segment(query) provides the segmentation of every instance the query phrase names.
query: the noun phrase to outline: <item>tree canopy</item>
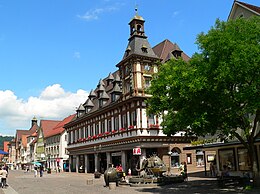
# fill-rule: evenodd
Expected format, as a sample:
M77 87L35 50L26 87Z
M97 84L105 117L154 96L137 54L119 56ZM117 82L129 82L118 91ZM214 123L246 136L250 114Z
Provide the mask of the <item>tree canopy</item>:
M189 62L173 59L164 64L161 64L159 72L155 74L149 91L152 96L148 101L148 112L159 114L163 114L163 122L164 132L169 135L184 130L189 134L203 135L210 134L212 135L218 133L223 137L234 136L247 146L247 141L253 141L259 133L256 126L259 126L260 108L260 17L253 17L249 19L237 19L226 22L217 20L214 26L209 30L207 34L203 33L199 34L196 42L201 52L194 54Z

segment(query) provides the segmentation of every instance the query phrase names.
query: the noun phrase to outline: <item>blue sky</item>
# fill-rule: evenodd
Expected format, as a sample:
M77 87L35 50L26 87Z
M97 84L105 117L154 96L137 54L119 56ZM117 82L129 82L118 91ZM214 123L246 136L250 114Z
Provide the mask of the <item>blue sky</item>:
M207 32L217 19L226 20L233 4L233 0L150 0L97 0L93 1L79 0L24 0L20 1L10 0L0 0L0 125L0 134L14 135L16 129L30 129L30 120L35 116L39 119L61 119L75 112L75 108L86 100L89 91L95 88L100 78L106 77L109 73L116 70L115 65L121 60L129 39L129 28L128 23L135 13L134 9L136 4L138 5L138 12L145 20L145 32L152 47L165 39L175 42L190 56L198 50L195 44L197 34L201 32ZM259 5L259 0L245 0L249 4Z

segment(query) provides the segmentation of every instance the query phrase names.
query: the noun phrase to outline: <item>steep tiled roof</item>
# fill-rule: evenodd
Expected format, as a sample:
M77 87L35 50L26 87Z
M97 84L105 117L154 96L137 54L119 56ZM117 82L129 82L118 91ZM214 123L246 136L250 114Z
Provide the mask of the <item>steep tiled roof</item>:
M28 130L16 130L16 141L18 141L22 140L22 135L29 135L32 133Z
M37 129L39 126L36 124L35 124L28 130L32 133L31 134L35 133Z
M153 47L153 49L156 55L161 59L163 63L170 59L171 58L175 58L173 54L171 54L175 51L180 51L181 53L181 58L186 61L188 61L190 59L188 55L183 52L176 43L173 44L172 42L167 39L165 40Z
M33 137L37 137L37 132L34 132L34 133L29 136Z
M61 121L53 120L41 120L40 122L40 126L43 131L43 133L44 137L48 136L48 132L49 134L51 130L56 126L57 126L57 124Z
M238 3L244 6L253 11L258 13L259 15L260 13L260 7L256 6L257 5L253 5L239 1L235 1Z
M64 130L64 125L71 121L75 116L77 114L72 114L74 115L71 115L65 118L60 122L51 130L48 131L44 137L47 138L47 137L51 137L51 136L63 133L65 129Z
M140 37L134 37L133 39L129 41L126 51L123 57L123 59L124 59L133 54L135 54L145 56L156 58L158 58L157 57L150 45L146 38ZM142 48L146 48L147 52L143 52L142 49Z
M22 138L22 144L25 149L27 146L27 137L30 135L22 135L21 140Z

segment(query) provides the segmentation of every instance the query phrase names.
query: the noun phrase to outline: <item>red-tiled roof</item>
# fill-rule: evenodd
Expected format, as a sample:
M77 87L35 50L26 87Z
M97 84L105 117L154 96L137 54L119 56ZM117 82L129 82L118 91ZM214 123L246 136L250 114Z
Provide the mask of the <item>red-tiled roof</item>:
M27 146L27 137L30 135L22 135L21 140L22 138L22 144L25 149Z
M246 3L239 1L235 1L240 4L241 4L246 7L252 10L253 11L254 11L260 14L260 7Z
M39 126L36 124L35 124L28 130L32 133L31 134L35 133L37 129Z
M72 114L74 115L71 115L65 118L60 122L51 130L48 131L44 136L45 138L50 137L54 135L61 134L63 131L64 133L65 128L64 130L64 125L71 121L75 116L77 114Z
M20 141L22 137L22 135L29 135L32 133L28 130L16 130L16 141Z
M41 120L40 122L40 126L43 131L43 135L44 137L48 135L49 131L50 131L61 121L53 120Z
M37 132L34 132L34 133L29 136L33 137L37 137Z
M167 39L165 40L153 47L153 49L156 55L161 59L163 63L170 59L170 58L174 58L174 57L172 53L174 51L182 51L176 43L173 44L172 42ZM183 51L181 54L181 58L186 61L188 61L190 59L188 55L186 55Z

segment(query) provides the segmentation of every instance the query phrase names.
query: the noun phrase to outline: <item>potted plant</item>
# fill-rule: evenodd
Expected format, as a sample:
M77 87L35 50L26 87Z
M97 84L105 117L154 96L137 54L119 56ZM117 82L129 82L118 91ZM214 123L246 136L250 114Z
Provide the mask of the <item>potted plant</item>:
M94 178L100 178L101 177L101 173L97 171L95 171L94 174Z

